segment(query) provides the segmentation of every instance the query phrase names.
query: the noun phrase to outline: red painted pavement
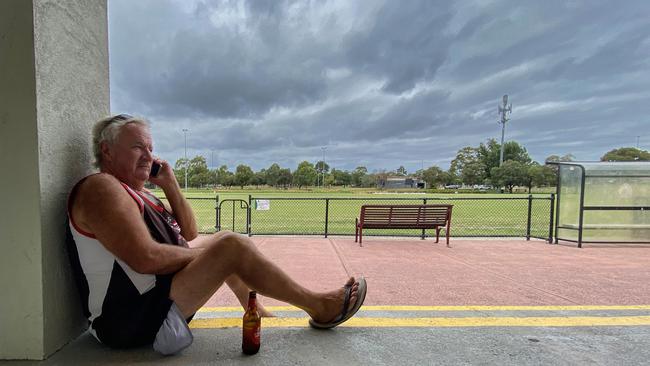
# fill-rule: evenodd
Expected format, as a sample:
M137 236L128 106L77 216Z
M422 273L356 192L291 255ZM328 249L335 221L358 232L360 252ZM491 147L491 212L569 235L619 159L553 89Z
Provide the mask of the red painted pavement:
M650 304L650 246L593 246L581 249L568 245L549 245L542 241L508 240L451 240L451 248L446 248L444 243L435 244L434 240L365 238L362 248L349 237L318 238L310 237L252 237L259 249L301 284L313 290L327 290L342 286L348 275L362 275L366 277L369 289L365 305L617 305ZM205 306L231 306L239 304L227 287L222 287ZM284 305L272 299L262 299L265 305Z

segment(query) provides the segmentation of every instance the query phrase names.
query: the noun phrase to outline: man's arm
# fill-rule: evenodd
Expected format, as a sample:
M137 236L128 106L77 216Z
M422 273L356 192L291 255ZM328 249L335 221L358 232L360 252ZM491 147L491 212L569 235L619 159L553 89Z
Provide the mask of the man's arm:
M188 241L195 239L198 235L198 230L194 214L188 201L183 195L170 165L166 162L162 162L159 174L154 178L150 178L151 182L161 187L171 207L171 211L175 218L181 229L181 235Z
M175 272L183 268L200 253L200 249L193 249L157 243L152 238L143 220L137 204L116 178L107 174L99 174L87 178L80 187L72 209L72 214L78 226L91 233L113 254L122 260L137 272L151 274L162 274Z

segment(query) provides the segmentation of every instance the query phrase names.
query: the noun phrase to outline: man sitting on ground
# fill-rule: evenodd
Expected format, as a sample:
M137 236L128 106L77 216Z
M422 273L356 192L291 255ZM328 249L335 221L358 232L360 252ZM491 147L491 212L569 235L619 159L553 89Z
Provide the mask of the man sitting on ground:
M176 353L192 343L192 335L187 324L199 308L204 305L225 281L233 291L244 307L250 290L294 305L309 313L311 327L331 328L345 321L355 314L366 297L366 281L349 278L344 287L324 293L317 293L301 286L261 253L249 238L232 232L221 232L207 236L198 236L194 215L177 182L171 166L153 156L153 145L148 123L142 119L122 114L98 121L93 130L93 149L99 173L86 177L76 184L69 197L68 210L72 260L84 302L84 310L90 321L90 331L102 343L118 348L138 346L153 343L156 350L164 354ZM161 187L169 204L169 208L144 188L147 181ZM149 176L154 162L161 165L157 175ZM262 316L272 315L261 306Z

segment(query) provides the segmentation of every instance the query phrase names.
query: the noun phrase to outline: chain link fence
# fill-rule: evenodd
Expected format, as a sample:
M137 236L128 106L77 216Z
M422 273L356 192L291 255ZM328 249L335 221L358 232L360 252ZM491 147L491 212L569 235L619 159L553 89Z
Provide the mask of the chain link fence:
M555 194L543 197L536 196L518 197L469 197L449 198L429 197L407 198L301 198L279 197L257 197L249 196L248 200L234 199L219 200L218 196L211 198L188 198L197 219L200 233L212 233L219 230L230 230L251 235L343 235L355 235L355 218L359 217L362 205L371 204L453 204L451 223L451 237L521 237L551 240L553 236L553 214L555 203ZM422 229L374 229L363 233L370 236L395 236L418 237L422 235ZM426 230L425 236L435 235L435 230Z

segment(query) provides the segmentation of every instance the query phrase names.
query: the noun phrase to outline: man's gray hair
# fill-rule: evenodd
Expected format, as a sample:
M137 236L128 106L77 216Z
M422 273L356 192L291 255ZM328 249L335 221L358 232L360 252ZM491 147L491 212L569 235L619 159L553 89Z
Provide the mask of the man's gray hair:
M114 116L108 117L101 120L96 123L93 128L93 151L95 160L94 165L98 169L101 165L102 154L101 149L101 144L105 142L111 145L115 143L123 126L133 123L149 128L149 122L143 118L139 118L126 114L120 114Z

